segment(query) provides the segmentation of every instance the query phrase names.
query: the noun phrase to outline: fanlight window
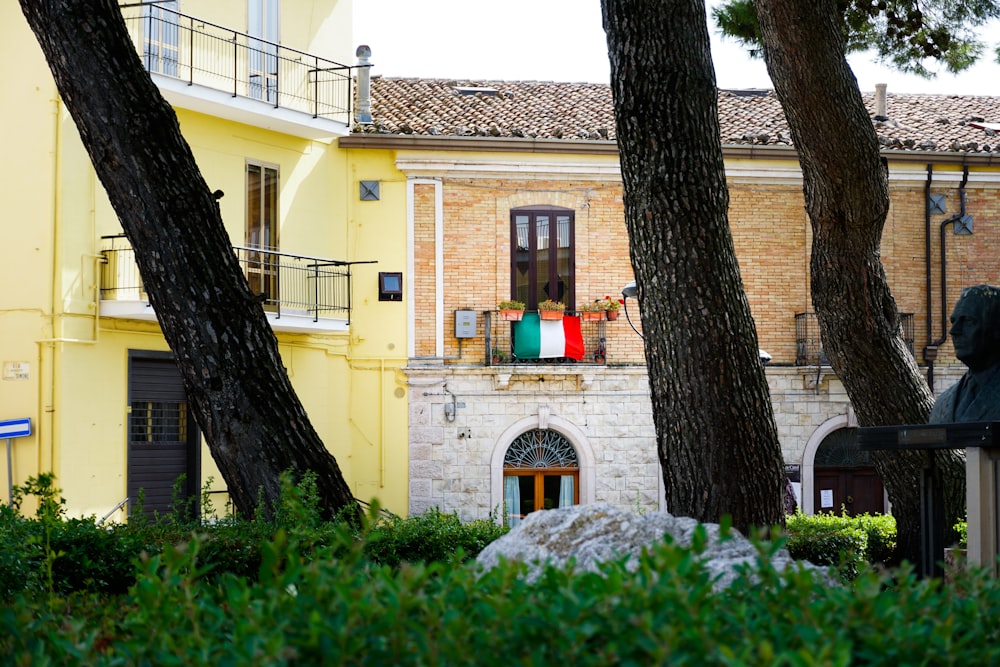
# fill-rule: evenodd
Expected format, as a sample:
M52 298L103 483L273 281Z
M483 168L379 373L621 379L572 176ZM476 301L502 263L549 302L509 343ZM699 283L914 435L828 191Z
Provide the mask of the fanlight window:
M864 467L873 465L872 457L870 452L859 448L857 441L857 430L853 428L842 428L832 432L824 438L815 455L814 462L815 467Z
M556 431L545 429L537 429L520 434L510 445L504 459L504 503L506 519L509 526L515 527L524 516L533 511L571 506L578 503L579 467L577 452L566 438Z

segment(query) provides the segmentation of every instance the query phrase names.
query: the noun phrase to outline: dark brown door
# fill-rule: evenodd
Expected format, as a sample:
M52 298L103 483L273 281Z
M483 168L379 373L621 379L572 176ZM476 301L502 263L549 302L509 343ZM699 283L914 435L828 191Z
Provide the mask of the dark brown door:
M881 481L873 467L825 467L815 469L814 504L815 512L832 512L839 515L843 509L850 517L866 513L873 514L885 512L884 491Z
M130 511L135 508L141 495L143 511L149 515L158 514L162 516L174 509L174 500L183 501L183 511L188 514L198 510L197 500L199 479L198 453L199 433L189 416L181 378L171 355L133 352L129 361L128 471L127 487Z

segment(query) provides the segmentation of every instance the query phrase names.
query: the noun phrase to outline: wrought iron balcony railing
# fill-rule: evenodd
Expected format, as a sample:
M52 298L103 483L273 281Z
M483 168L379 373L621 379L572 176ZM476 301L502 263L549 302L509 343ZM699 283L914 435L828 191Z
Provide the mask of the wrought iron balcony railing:
M270 250L233 246L252 293L260 295L263 308L280 318L283 313L309 314L314 322L322 317L346 319L349 324L351 308L351 262L296 255ZM104 258L101 280L101 300L148 300L135 261L134 253L124 236L102 237L106 247L101 251Z
M816 314L811 312L795 314L796 338L797 349L795 365L800 366L823 366L829 364L821 343L820 330ZM914 354L914 313L900 313L904 340L910 352Z
M485 337L485 365L492 366L507 364L548 364L559 363L604 364L607 356L607 321L603 319L596 321L582 318L580 313L568 311L563 316L577 321L571 326L563 326L566 332L574 331L579 325L580 339L568 341L571 347L582 343L582 358L576 359L569 356L559 356L549 352L544 357L537 354L533 345L525 345L523 340L519 341L517 336L534 337L534 332L523 327L525 322L538 322L536 311L526 311L525 315L531 315L522 322L504 320L499 311L484 311Z
M274 106L310 114L313 118L324 117L349 123L352 103L352 67L284 46L180 13L158 5L142 3L122 6L127 27L148 71L181 80L190 85L199 85L228 93L232 96L261 100Z

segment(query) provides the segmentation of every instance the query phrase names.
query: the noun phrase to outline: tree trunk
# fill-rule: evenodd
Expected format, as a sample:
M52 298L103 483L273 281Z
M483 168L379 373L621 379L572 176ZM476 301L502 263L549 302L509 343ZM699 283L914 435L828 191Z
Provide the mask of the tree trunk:
M739 530L782 524L785 480L781 453L753 321L743 287L728 224L728 203L717 110L717 92L711 60L704 3L698 0L602 0L609 51L631 259L637 282L654 418L669 512L715 523L728 513Z
M214 199L179 128L176 116L145 72L114 0L21 0L21 7L45 54L60 94L76 124L85 147L134 250L143 282L182 376L188 401L239 512L250 517L261 498L270 512L279 496L279 474L290 469L297 477L308 470L316 474L323 510L328 516L345 508L358 508L338 466L317 435L293 389L279 355L277 341L241 271Z
M847 390L861 426L926 423L934 399L903 339L899 315L880 260L880 241L889 205L887 167L879 152L879 144L856 81L846 61L842 33L843 19L833 1L756 0L768 71L787 118L803 171L805 204L813 230L811 265L812 295L826 356ZM875 464L889 494L898 528L898 555L919 564L919 476L927 455L923 452L875 452ZM938 454L938 465L946 479L945 514L950 526L960 517L965 501L964 462L960 452L946 451Z

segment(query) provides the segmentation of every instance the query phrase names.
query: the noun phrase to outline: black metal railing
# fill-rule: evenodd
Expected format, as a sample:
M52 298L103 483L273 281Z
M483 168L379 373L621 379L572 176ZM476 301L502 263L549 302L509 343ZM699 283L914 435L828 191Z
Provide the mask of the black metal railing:
M516 343L516 322L503 319L499 311L484 311L485 335L485 365L492 366L507 364L557 364L561 363L604 364L607 357L607 321L603 319L595 321L581 318L581 313L567 311L564 316L580 318L580 329L583 345L583 358L579 360L567 357L555 357L541 358L534 356L519 355ZM533 314L539 311L525 311Z
M252 293L259 295L263 308L278 315L309 313L315 322L321 317L341 317L350 321L351 303L351 263L347 262L291 254L270 250L233 246ZM105 300L146 300L146 294L135 261L134 251L123 236L102 237L105 247L102 251L104 259L101 280L101 298Z
M147 70L151 72L185 81L189 85L199 85L229 93L233 96L260 100L270 103L276 108L285 108L321 117L350 121L352 102L352 67L173 11L161 6L145 4L123 6L123 15L130 34Z
M818 321L816 314L812 312L795 314L796 342L797 348L795 365L800 366L819 366L830 365L823 349ZM904 340L911 354L914 354L914 313L901 313L900 316Z

